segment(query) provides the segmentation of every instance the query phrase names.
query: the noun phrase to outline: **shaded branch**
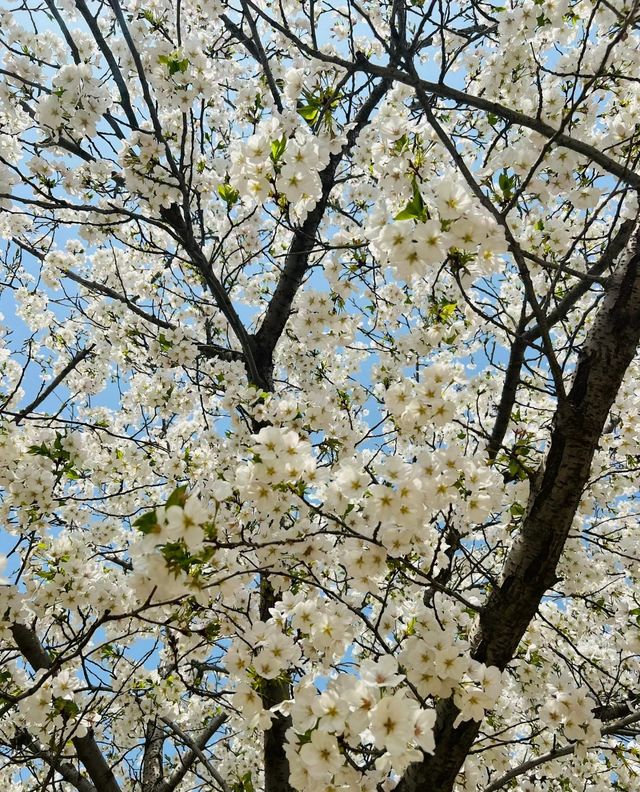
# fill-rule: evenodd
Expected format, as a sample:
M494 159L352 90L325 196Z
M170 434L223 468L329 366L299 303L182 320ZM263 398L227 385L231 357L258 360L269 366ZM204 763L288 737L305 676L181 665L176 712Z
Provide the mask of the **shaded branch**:
M278 283L269 304L260 327L254 337L256 347L261 360L270 364L275 347L289 318L293 301L308 270L309 256L315 244L316 235L326 209L330 193L334 186L338 166L354 145L359 134L368 121L373 111L390 87L390 82L383 80L373 88L369 96L357 113L353 127L348 132L347 141L340 152L331 156L329 163L320 174L322 189L321 197L300 227L295 230Z
M594 277L600 277L610 268L614 265L617 259L628 244L636 224L636 220L624 220L615 236L611 239L599 260L588 270L587 275ZM572 286L560 301L547 315L547 323L550 327L565 318L568 312L590 288L591 284L587 279ZM536 340L539 336L539 328L535 327L530 329L524 333L525 340L529 343Z
M505 563L500 583L492 590L476 624L472 640L472 657L477 661L504 669L511 660L545 593L557 581L556 570L584 488L589 478L592 461L609 412L640 341L640 233L636 232L628 255L611 277L593 325L581 351L570 391L556 411L547 455L539 476L533 483L525 517ZM435 753L410 766L397 787L398 792L449 792L479 731L480 722L467 721L457 727L452 726L460 713L450 697L438 703L437 710Z
M184 743L191 751L202 763L215 781L224 792L229 792L229 788L225 781L203 752L202 748L187 734L176 724L172 721L165 718L161 718L162 722L166 724Z
M524 362L526 348L540 336L541 332L539 325L526 330L521 327L512 345L497 413L488 446L489 459L495 459L509 426L511 413L515 402L521 369ZM600 259L588 270L588 275L599 278L613 265L629 241L635 225L635 220L627 220L622 225L614 237L610 241ZM573 286L550 312L546 316L547 327L550 328L565 318L581 297L589 291L591 284L588 280L583 280Z
M98 792L122 792L110 766L106 761L91 731L86 735L82 737L74 737L72 741L79 759L85 768L95 787ZM16 623L11 626L10 630L18 648L34 670L47 669L53 665L53 659L42 645L35 632L30 628L22 624ZM93 792L87 788L86 792Z
M495 459L502 444L511 420L511 415L515 401L520 378L521 369L524 362L527 345L521 334L517 334L511 346L505 377L494 423L487 448L488 456L491 461Z
M49 384L49 385L42 390L35 399L16 415L15 420L17 425L28 415L47 399L48 397L83 360L91 353L96 344L92 344L81 350L75 354L69 362Z
M65 780L73 786L80 792L100 792L90 781L83 777L81 773L72 765L67 762L63 761L53 752L44 748L41 744L33 740L28 747L34 758L42 760Z

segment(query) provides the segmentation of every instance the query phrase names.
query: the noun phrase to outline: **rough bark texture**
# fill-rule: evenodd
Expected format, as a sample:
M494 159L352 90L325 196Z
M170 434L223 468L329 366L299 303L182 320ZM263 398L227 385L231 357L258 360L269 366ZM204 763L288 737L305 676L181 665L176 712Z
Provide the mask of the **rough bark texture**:
M36 741L32 740L27 746L34 757L42 760L52 768L67 782L80 792L100 792L74 767L69 763L61 760L57 754L46 749Z
M265 792L294 792L289 782L290 768L284 748L286 731L291 725L291 719L280 713L276 713L272 720L270 728L265 730L263 740ZM265 680L261 689L261 697L263 706L266 710L277 705L290 698L290 685L287 679L278 678L271 680ZM263 576L260 585L260 619L266 621L270 615L269 610L275 606L279 596L274 590L267 576Z
M584 488L588 480L592 461L609 412L640 341L640 232L635 230L628 255L610 278L593 326L581 351L570 392L556 410L548 453L537 480L533 483L526 514L520 532L508 556L500 583L491 593L479 617L473 642L473 658L503 670L512 658L545 593L556 581L556 568L568 535ZM397 788L398 792L450 792L481 725L471 720L453 728L458 711L450 698L438 704L435 753L410 766Z
M163 749L165 736L164 731L158 724L157 719L153 718L148 721L145 738L145 746L142 765L142 787L145 792L154 792L161 785L163 777Z

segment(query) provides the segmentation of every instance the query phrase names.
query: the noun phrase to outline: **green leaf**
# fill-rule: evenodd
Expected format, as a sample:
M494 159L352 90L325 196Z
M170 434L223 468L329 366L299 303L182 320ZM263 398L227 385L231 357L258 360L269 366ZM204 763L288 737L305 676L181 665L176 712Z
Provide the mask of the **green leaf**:
M298 106L297 111L307 122L312 123L316 121L319 112L319 108L311 105L305 105L303 104Z
M412 180L412 198L407 204L394 218L397 221L416 219L425 222L428 218L428 213L420 192L415 176Z
M252 782L251 772L249 771L240 776L238 780L234 782L231 788L233 792L255 792L255 788Z
M183 485L176 488L171 494L168 499L166 503L167 508L171 506L176 505L183 507L187 499L187 485Z
M207 639L211 641L215 639L219 636L221 629L220 623L216 621L212 621L206 625L202 632Z
M445 298L440 302L434 302L429 308L429 314L435 323L450 323L455 313L457 306L457 302L448 300Z
M55 697L53 700L53 704L58 713L67 717L74 717L80 712L79 706L72 700L66 699L59 697Z
M160 55L158 59L160 63L168 67L170 77L179 72L184 73L188 68L190 63L187 58L180 59L176 54L170 56L164 55Z
M106 644L100 648L100 654L103 659L106 659L110 657L119 657L119 653L115 650L112 644Z
M27 453L31 455L37 455L46 457L51 459L51 451L45 443L40 444L42 445L32 445L28 447Z
M234 204L238 202L239 198L239 192L229 184L225 184L218 185L217 191L220 196L227 204L230 209Z
M394 218L394 220L399 221L403 221L413 219L415 219L417 216L414 211L407 208L405 208L398 213Z
M271 143L271 151L270 156L273 163L276 164L285 152L287 143L287 139L284 134L281 138Z
M455 311L457 306L457 302L451 302L449 303L444 303L440 308L439 314L442 320L445 321L449 320L453 315Z
M149 23L153 25L157 25L158 23L154 15L150 10L145 9L141 11L143 18L147 20Z
M160 333L158 337L158 342L160 346L163 351L169 351L173 346L173 342L167 339L163 333Z
M393 143L393 150L397 153L402 153L408 149L410 141L408 135L405 133Z
M179 570L188 573L194 560L184 543L180 541L168 543L162 547L161 552L166 561L169 568L173 571Z
M516 184L516 176L510 176L504 171L498 176L498 183L503 195L503 199L505 202L510 200L513 194L513 190Z
M152 533L159 533L161 529L158 523L156 512L154 511L143 514L134 521L133 526L146 535Z
M514 184L514 177L510 177L504 172L499 175L499 183L500 189L504 192L506 192L512 188Z
M518 460L512 459L508 465L508 471L511 477L511 480L517 480L524 481L527 477L527 473L526 469Z

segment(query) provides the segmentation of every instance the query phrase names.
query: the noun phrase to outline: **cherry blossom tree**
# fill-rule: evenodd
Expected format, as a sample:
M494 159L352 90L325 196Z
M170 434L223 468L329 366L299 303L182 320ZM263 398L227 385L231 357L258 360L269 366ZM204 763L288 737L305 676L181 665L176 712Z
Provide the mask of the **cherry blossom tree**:
M627 791L640 784L640 560L638 545L640 250L637 191L640 187L639 0L509 0L507 6L422 0L3 0L0 16L0 235L1 239L0 466L3 577L0 584L0 787L18 792L188 792L362 792Z

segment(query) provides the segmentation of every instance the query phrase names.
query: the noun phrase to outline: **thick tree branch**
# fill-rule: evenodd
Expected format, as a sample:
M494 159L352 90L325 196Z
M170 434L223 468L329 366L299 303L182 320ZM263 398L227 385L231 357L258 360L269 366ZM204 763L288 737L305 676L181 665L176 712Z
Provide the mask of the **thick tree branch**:
M251 15L243 0L241 0L245 12L245 16L249 25L252 35L255 51L258 56L258 61L262 68L266 79L271 91L274 102L279 112L283 112L283 107L279 90L271 70L268 58L262 45L255 21Z
M199 745L174 722L163 717L162 720L176 736L178 736L183 742L199 760L205 767L215 781L219 788L224 792L229 792L229 788L220 774L208 759Z
M556 581L556 568L572 524L584 488L589 478L592 460L609 412L640 341L640 232L636 231L628 255L611 276L595 320L581 351L570 391L557 409L546 459L538 480L533 484L521 530L508 556L499 585L494 588L481 612L473 638L472 655L475 660L504 669L512 658L545 593ZM452 726L459 712L450 698L440 702L437 708L436 747L434 755L410 766L397 788L399 792L449 792L479 730L480 722L468 721L457 727Z
M299 228L295 232L284 263L283 269L261 325L254 338L261 365L272 365L273 352L288 320L293 301L308 270L309 256L315 244L317 231L324 216L331 191L334 187L337 168L353 146L360 132L366 124L374 110L390 87L390 82L383 80L371 90L370 95L357 113L354 123L347 136L347 140L340 153L332 155L328 165L320 174L322 185L322 194L316 205Z
M151 718L147 724L145 738L145 746L143 754L142 767L142 786L143 792L154 792L162 782L164 773L163 760L163 749L165 737L164 731L158 724L156 718Z
M76 788L80 792L100 792L92 783L82 776L77 769L67 762L63 761L55 754L34 740L29 744L28 748L34 757L43 761L57 773L66 781Z
M596 263L588 270L587 275L597 277L602 276L607 270L614 266L617 259L628 244L636 224L635 220L624 220L614 237L609 242L605 250ZM549 328L566 317L570 309L575 306L578 300L588 292L592 285L589 281L585 280L579 282L572 286L558 303L547 315L546 320ZM525 342L530 343L536 340L540 334L540 328L534 327L524 332Z
M500 400L488 447L489 458L494 459L500 449L509 426L511 414L515 402L521 369L525 359L526 348L540 337L541 329L536 325L526 330L521 327L512 344ZM611 268L630 240L635 224L634 220L626 220L620 227L615 236L611 239L601 257L588 271L589 275L598 277ZM546 316L548 329L564 319L580 298L586 294L592 285L589 281L583 280L573 286Z
M65 379L84 359L90 355L96 344L91 345L77 352L53 380L39 393L37 397L18 413L15 419L16 424L18 424L48 398L53 392Z
M72 741L80 761L85 768L92 782L98 792L122 792L111 768L105 759L91 731L83 737L74 737ZM54 661L41 643L34 631L25 625L17 623L12 625L11 632L19 650L35 670L50 668Z
M525 358L526 344L521 334L518 334L511 345L503 386L495 420L487 448L489 460L495 459L502 444L510 423L512 410L515 402L518 387L520 380L520 373Z
M119 92L121 104L129 123L133 129L138 129L138 123L133 109L129 92L124 78L119 68L111 48L105 39L101 31L96 18L94 18L84 0L75 0L76 7L85 21L100 51L105 58Z

